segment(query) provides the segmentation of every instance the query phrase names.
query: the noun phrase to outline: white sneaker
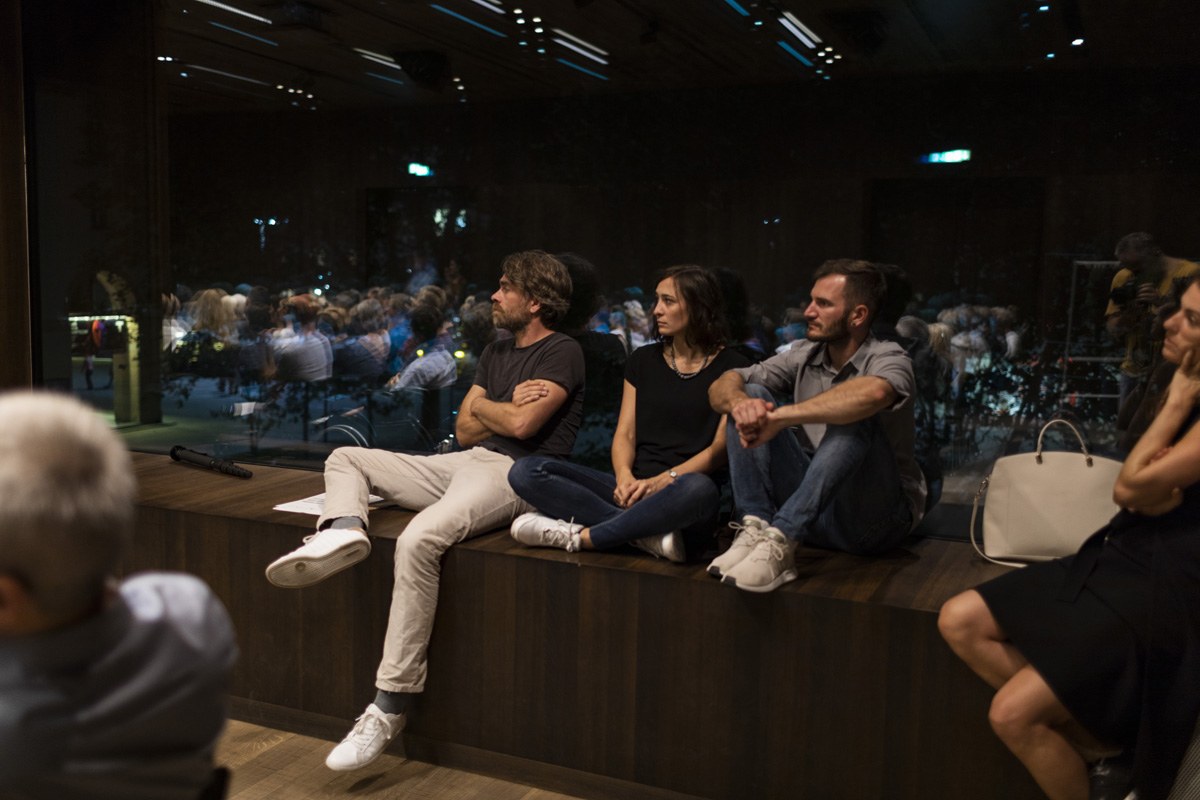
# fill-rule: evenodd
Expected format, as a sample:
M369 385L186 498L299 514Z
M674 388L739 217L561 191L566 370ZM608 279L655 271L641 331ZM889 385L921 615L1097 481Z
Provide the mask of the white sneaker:
M518 516L511 525L511 535L517 541L527 546L555 547L571 552L578 552L581 546L580 533L584 526L531 512L527 512Z
M707 572L715 577L721 577L749 554L762 536L762 531L768 526L766 521L753 515L746 515L740 524L732 522L728 525L737 532L734 540L729 548L723 553L715 558L707 568Z
M768 527L762 531L761 537L748 555L723 574L722 582L734 585L740 589L753 592L769 592L797 578L794 555L796 543L790 540L776 527Z
M330 770L345 771L357 769L370 763L383 753L389 743L398 735L405 725L406 718L405 714L387 714L372 702L356 721L355 725L347 735L328 755L325 762Z
M312 585L365 559L371 551L370 540L362 530L328 528L306 537L302 546L271 563L266 569L266 577L273 585L283 588L300 588Z
M665 534L646 537L628 542L633 546L651 554L658 558L664 558L675 563L684 563L686 559L685 547L681 534L677 531L672 531Z

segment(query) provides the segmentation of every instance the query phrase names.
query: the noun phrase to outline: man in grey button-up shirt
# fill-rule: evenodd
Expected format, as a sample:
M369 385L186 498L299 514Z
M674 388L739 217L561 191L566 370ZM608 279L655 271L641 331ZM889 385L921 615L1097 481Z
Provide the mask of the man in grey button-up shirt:
M727 443L734 498L741 521L733 546L710 565L709 572L742 589L766 593L795 578L794 553L797 543L861 554L881 553L901 542L922 518L926 488L913 454L913 398L915 384L911 360L899 345L870 336L871 321L886 291L886 280L870 262L842 259L825 262L816 272L811 301L806 310L807 340L752 367L728 371L709 389L713 408L729 415ZM775 405L775 395L793 394L793 404Z

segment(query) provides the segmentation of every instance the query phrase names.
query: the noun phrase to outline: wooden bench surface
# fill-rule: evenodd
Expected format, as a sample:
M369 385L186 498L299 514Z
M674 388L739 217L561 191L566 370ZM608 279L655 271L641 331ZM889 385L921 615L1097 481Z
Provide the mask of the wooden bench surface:
M950 597L1011 569L978 559L968 543L923 538L910 540L906 545L881 557L868 558L817 550L801 551L798 563L802 578L778 591L932 611ZM168 456L134 452L133 460L140 487L139 503L143 506L278 525L293 525L306 534L316 521L313 516L273 510L275 505L324 492L323 475L316 471L252 465L253 478L241 479L171 460ZM702 563L679 565L627 551L568 553L553 549L523 547L508 536L486 534L457 546L516 557L572 562L694 580L713 581ZM395 539L413 516L413 512L395 508L383 508L371 511L371 536Z

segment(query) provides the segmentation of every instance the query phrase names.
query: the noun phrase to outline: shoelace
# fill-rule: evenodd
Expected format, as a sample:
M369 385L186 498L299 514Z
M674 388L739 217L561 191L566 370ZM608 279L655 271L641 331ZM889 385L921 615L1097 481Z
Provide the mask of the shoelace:
M770 559L778 561L782 561L785 556L785 545L762 531L756 543L756 551L759 545L764 543L768 546L762 549L768 550L769 555L764 555L757 552L751 554L756 560L761 561Z
M352 742L357 748L367 744L383 731L384 726L383 721L377 715L369 714L364 714L356 719L356 723L351 732L347 735L346 740Z
M765 536L764 530L756 525L744 525L740 523L730 522L729 527L735 532L734 537L735 543L745 532L747 539L747 544L754 545Z
M573 543L575 535L572 531L574 524L573 516L568 522L561 519L556 520L554 527L546 529L546 533L554 534L556 539L563 540L561 545L566 549L570 550L569 545Z

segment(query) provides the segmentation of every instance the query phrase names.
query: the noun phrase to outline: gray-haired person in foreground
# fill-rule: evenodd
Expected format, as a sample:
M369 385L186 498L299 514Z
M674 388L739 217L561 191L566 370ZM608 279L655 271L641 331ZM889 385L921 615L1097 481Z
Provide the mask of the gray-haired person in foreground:
M7 428L0 440L0 640L0 796L9 800L84 798L91 800L194 800L213 778L213 750L227 716L227 684L237 651L226 610L201 580L183 574L147 573L117 583L112 575L130 543L136 486L128 453L116 435L94 411L69 396L19 391L0 395L0 418Z

